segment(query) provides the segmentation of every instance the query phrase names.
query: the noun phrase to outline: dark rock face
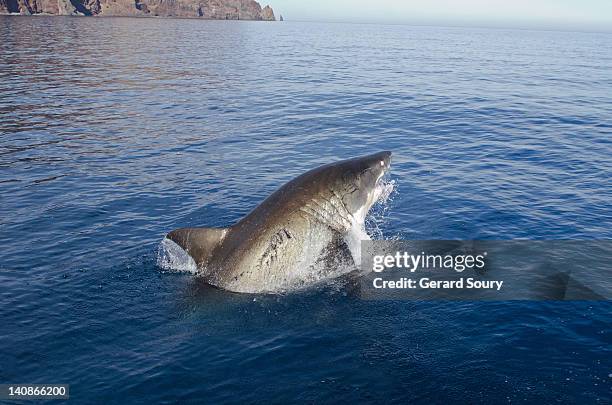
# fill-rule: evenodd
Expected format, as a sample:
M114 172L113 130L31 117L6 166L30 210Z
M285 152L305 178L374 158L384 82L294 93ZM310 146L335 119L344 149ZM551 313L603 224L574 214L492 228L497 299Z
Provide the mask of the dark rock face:
M259 3L254 0L0 0L0 14L13 13L26 14L84 15L103 16L131 16L192 17L212 19L245 20L256 20L275 21L274 13L271 7L267 6L262 9Z

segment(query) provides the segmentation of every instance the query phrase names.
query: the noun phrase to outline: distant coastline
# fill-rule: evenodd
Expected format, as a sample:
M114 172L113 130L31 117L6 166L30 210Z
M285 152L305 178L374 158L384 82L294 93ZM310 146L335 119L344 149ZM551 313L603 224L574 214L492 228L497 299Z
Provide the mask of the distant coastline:
M93 16L120 16L143 17L187 17L220 20L247 20L276 21L273 9L267 5L263 8L256 0L176 0L168 2L160 0L0 0L0 14L41 15L70 15Z

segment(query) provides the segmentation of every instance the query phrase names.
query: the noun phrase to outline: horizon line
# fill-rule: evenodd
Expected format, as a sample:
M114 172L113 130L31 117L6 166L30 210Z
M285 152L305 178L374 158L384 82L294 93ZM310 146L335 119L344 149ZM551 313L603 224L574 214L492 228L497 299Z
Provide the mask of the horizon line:
M362 20L318 19L288 19L282 14L284 21L276 20L276 22L322 23L341 24L372 25L415 26L426 27L449 28L470 28L493 29L527 30L540 31L570 32L585 33L599 33L608 34L612 33L612 28L606 29L602 23L602 27L593 26L593 27L576 24L562 25L564 24L544 24L534 23L533 24L519 22L506 24L502 23L489 23L476 21L463 23L459 22L452 22L432 21L428 22L410 21L384 21Z

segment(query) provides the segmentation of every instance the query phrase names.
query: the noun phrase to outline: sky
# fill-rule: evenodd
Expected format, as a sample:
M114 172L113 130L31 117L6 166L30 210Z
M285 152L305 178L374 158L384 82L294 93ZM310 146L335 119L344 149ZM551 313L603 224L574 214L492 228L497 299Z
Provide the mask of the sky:
M474 25L537 28L574 28L579 29L612 30L612 0L392 0L259 0L262 5L269 3L274 8L277 19L281 14L287 20L310 21L329 21L447 25Z

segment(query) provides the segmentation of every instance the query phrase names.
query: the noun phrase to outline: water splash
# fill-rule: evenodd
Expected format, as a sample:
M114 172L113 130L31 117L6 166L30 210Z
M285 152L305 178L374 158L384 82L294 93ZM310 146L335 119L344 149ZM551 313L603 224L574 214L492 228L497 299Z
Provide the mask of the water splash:
M358 271L358 269L355 265L349 252L344 248L337 249L328 251L315 262L302 270L300 276L284 286L278 291L272 291L272 293L288 293L305 290L318 289L337 284L337 280L350 273Z
M375 205L371 209L365 220L366 231L371 238L377 240L385 239L383 234L382 227L386 220L387 214L394 199L397 194L397 185L395 180L392 180L383 178L380 185L382 189L381 195Z
M176 272L186 272L194 274L198 274L198 269L197 265L191 256L187 252L174 242L168 238L164 238L159 245L157 253L157 266L165 271Z

